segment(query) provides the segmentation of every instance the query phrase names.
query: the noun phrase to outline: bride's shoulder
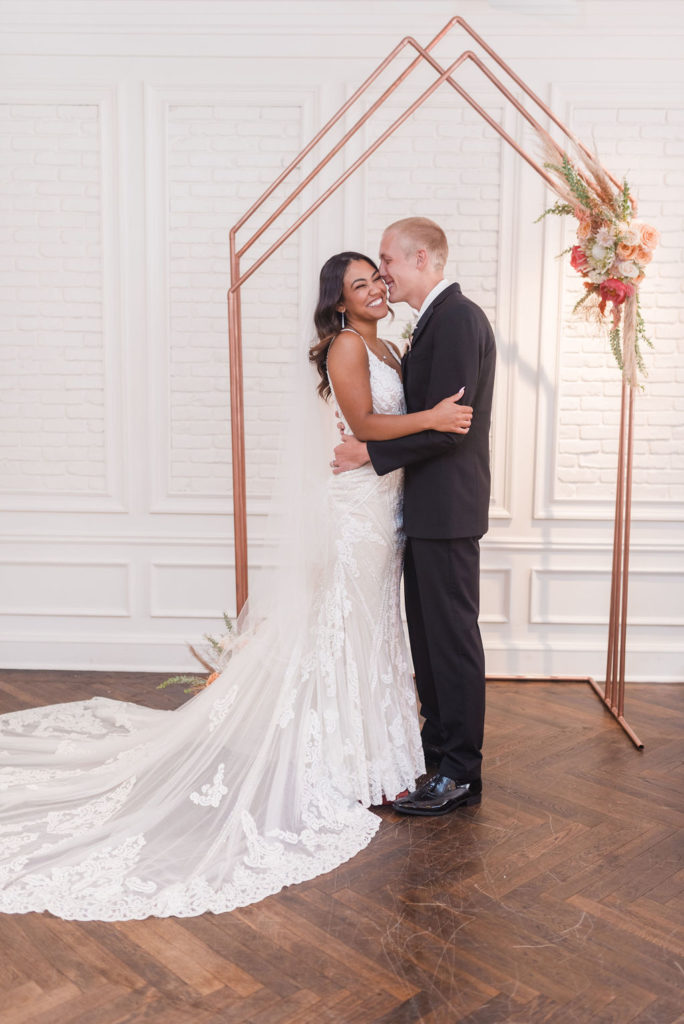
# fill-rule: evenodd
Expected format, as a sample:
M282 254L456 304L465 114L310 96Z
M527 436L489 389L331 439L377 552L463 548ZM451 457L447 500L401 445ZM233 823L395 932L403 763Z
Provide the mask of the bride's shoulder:
M328 352L329 358L335 352L342 354L357 354L366 352L366 346L364 341L360 334L350 329L343 329L331 340Z
M335 337L333 340L344 339L348 342L349 340L353 339L356 343L365 344L362 335L355 330L350 328L343 328Z

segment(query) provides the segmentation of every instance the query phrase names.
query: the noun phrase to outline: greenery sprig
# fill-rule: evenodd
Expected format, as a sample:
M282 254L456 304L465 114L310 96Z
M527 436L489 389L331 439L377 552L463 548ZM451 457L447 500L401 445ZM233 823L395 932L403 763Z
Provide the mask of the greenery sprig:
M226 630L225 635L218 637L206 632L203 636L207 646L201 651L192 645L188 645L190 652L209 673L207 677L189 674L181 674L170 677L158 685L157 689L164 689L173 685L181 685L185 687L184 692L194 694L205 688L218 676L232 656L232 645L227 641L234 636L235 630L235 624L224 611L223 620Z

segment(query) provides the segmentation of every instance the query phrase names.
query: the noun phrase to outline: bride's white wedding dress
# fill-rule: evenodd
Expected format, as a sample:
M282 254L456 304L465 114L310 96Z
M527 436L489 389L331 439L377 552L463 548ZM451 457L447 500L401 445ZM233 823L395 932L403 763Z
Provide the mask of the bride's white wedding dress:
M228 911L335 868L368 844L381 822L367 807L410 787L424 768L415 701L399 608L399 588L403 547L401 527L401 472L380 477L369 466L329 479L322 560L299 607L305 609L283 637L283 622L268 618L252 628L217 681L175 711L161 711L99 697L0 715L0 911L9 912L49 911L68 920L119 920ZM399 374L368 351L374 412L396 414L406 411Z

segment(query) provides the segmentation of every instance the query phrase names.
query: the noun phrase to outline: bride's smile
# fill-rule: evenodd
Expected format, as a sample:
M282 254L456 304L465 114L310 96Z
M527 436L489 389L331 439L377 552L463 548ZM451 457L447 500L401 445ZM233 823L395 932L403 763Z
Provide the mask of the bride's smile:
M387 300L387 288L378 271L362 261L356 261L351 265L352 278L345 290L345 312L348 323L376 322L387 316L389 311Z

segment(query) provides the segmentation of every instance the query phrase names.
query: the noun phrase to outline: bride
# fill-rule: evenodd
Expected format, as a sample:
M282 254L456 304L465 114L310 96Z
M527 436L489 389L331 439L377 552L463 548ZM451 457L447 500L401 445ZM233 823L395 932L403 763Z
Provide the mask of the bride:
M381 819L366 808L411 787L424 770L415 699L400 615L399 590L403 548L401 470L378 478L370 466L333 477L327 464L309 465L313 449L330 450L324 434L310 428L286 484L290 512L277 571L240 617L238 642L223 672L212 684L175 711L162 711L100 697L0 715L0 911L18 913L45 911L74 920L120 920L219 913L257 901L289 885L329 871L361 850L377 831ZM386 288L372 259L347 251L330 258L322 268L315 320L318 338L309 355L320 375L319 394L334 397L344 427L364 440L392 438L428 429L466 433L471 410L456 405L457 395L424 412L406 415L397 349L377 337L377 325L388 313Z

